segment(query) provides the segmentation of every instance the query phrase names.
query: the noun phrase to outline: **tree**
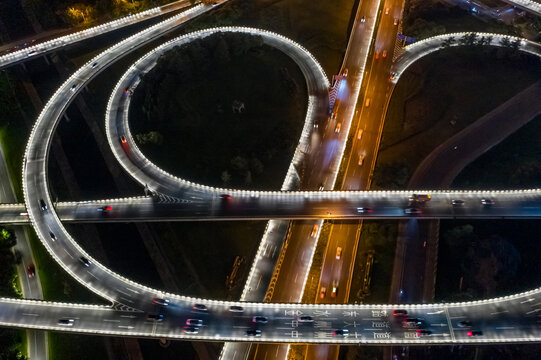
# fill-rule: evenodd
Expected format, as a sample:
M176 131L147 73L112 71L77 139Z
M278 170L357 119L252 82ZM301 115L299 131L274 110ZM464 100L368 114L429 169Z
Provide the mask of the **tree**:
M245 177L245 181L244 181L246 185L251 185L252 183L252 175L250 170L249 169L246 173Z
M68 7L65 11L64 16L66 22L73 26L88 25L94 22L96 13L95 9L90 5L85 4L81 3L78 3Z
M248 161L243 157L241 156L237 156L230 161L231 165L236 169L241 171L247 169L248 165Z
M455 37L452 36L446 39L442 42L441 48L448 48L453 45L456 41Z
M224 64L230 61L230 57L228 45L227 44L223 37L220 37L220 38L217 43L213 54L215 59L220 63Z
M460 38L459 40L459 44L462 45L466 45L470 46L476 44L477 34L473 33L468 33Z
M517 39L513 41L510 45L510 46L514 51L518 51L519 48L521 44L521 40Z
M500 41L501 46L506 47L510 47L511 43L508 37L503 37Z
M232 179L232 178L228 171L226 170L222 172L221 177L222 182L226 187L229 184Z

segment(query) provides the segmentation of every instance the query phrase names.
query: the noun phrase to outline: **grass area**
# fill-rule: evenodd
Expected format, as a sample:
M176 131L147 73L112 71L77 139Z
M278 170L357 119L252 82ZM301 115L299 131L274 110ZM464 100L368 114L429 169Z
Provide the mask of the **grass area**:
M541 165L539 161L541 153L541 144L538 140L541 136L541 116L539 116L523 127L470 164L459 174L452 184L452 188L461 189L518 189L537 188L541 187Z
M30 105L20 84L16 79L16 74L11 70L0 72L0 107L2 110L0 113L0 143L3 149L10 178L11 178L17 199L22 202L23 198L21 183L21 172L25 146L30 132L25 123L25 118L34 114L30 109Z
M311 52L320 62L327 74L337 74L346 48L354 1L350 0L323 1L299 0L237 0L216 11L212 14L193 21L186 27L186 31L217 26L240 25L251 26L273 31L297 41Z
M390 102L385 123L373 181L376 188L384 184L394 184L394 188L404 188L412 172L425 157L438 145L540 78L541 73L538 59L530 56L510 53L506 49L486 48L466 48L462 47L440 51L424 58L410 67L399 80ZM396 173L402 173L400 180L397 184ZM385 171L386 168L394 168L394 171Z
M104 344L104 337L63 333L59 332L49 332L48 340L50 360L85 360L108 359L108 353Z
M419 0L406 0L405 8L402 25L404 34L414 37L417 41L432 36L446 33L459 32L489 32L503 34L520 35L521 31L519 27L512 26L488 17L481 17L473 16L469 10L462 9L458 6L450 4L446 2Z
M0 358L8 360L16 359L21 360L27 359L26 338L26 331L21 329L0 328Z
M16 244L15 234L8 229L0 227L0 296L8 298L22 298L22 292L16 267L20 261L20 257L14 252L13 248ZM25 359L21 356L26 356L26 340L25 331L21 329L0 329L0 359Z
M280 51L263 44L261 38L239 34L218 34L173 49L159 60L155 68L143 76L141 83L133 95L131 127L140 149L157 165L181 177L214 186L228 186L236 188L278 189L282 183L302 129L307 99L305 82L300 70L292 60Z
M88 290L80 284L64 271L54 260L49 254L38 238L33 229L29 227L27 233L32 248L35 261L36 270L39 274L40 280L42 284L44 299L50 301L68 302L90 304L108 304L104 300Z
M445 282L437 281L436 295L440 299L450 300L457 299L477 299L483 297L501 296L536 287L541 283L541 278L536 270L538 259L535 238L541 229L536 221L528 220L514 221L464 221L458 222L442 221L441 232L444 241L440 241L439 266L439 275L443 270L446 278ZM533 120L515 133L480 157L464 169L454 181L453 188L464 189L491 189L539 188L541 184L539 158L541 151L541 143L535 140L541 136L541 116ZM470 255L477 253L479 248L483 249L485 254L497 253L491 256L496 260L493 271L485 275L489 278L477 279L478 275L471 279ZM499 258L495 246L505 250L505 261ZM480 269L486 269L486 263L474 263ZM459 288L460 278L464 278L461 291ZM507 274L506 270L513 270L513 274ZM473 244L466 239L474 240ZM529 274L527 277L521 274Z
M242 291L266 224L263 220L251 222L187 222L163 224L152 224L153 229L161 236L160 243L163 252L175 266L172 270L181 285L180 293L189 296L205 296L217 299L238 299ZM235 279L235 284L230 290L226 285L226 277L231 273L234 261L237 256L244 260Z
M389 290L391 282L392 269L394 260L394 252L396 244L397 228L397 221L389 221L381 220L379 221L363 221L359 244L357 250L354 273L352 279L349 302L352 303L387 303L389 296ZM365 266L367 258L367 254L372 252L374 255L374 260L372 268L370 272L371 284L369 294L364 294L362 290L365 273Z
M436 285L436 296L438 300L453 301L473 300L508 295L538 287L541 283L541 274L537 271L539 260L536 240L541 228L539 222L528 220L508 220L503 222L498 220L441 221L441 238L439 247L438 274Z

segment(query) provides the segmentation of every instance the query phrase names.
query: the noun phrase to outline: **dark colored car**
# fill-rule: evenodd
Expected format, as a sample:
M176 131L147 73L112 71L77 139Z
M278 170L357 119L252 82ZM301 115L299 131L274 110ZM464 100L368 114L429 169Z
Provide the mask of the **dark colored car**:
M85 257L80 257L79 260L82 264L83 266L88 267L90 266L91 262Z
M197 334L199 332L199 328L194 326L185 326L182 331L186 333Z
M464 205L465 202L463 200L459 199L455 199L453 200L452 201L452 205L455 206L460 206Z
M111 210L112 210L112 207L110 206L102 206L97 209L98 212L106 213Z
M244 312L244 308L240 306L230 306L229 309L230 312Z
M199 319L187 319L186 324L187 326L191 326L200 327L203 325L203 320Z
M220 197L222 199L227 200L231 199L231 195L227 194L221 194Z
M486 206L490 206L495 204L495 202L493 200L489 199L482 199L481 201L482 205Z
M54 233L53 232L49 232L50 237L52 241L56 241L56 237Z
M421 214L422 212L422 210L418 208L406 208L404 211L405 214Z
M314 321L312 317L311 316L303 315L298 317L297 320L300 323L310 323Z
M268 323L268 318L264 316L254 316L252 319L253 322L256 323L264 324Z
M347 329L337 329L332 332L332 335L337 336L343 336L345 337L349 335L349 330Z
M164 320L164 315L160 313L161 314L148 314L147 316L147 320L160 322Z
M40 199L40 206L42 211L47 211L48 209L47 205L43 199Z
M421 337L424 336L428 336L432 334L432 331L424 329L417 329L416 332L417 336Z
M468 330L467 335L471 337L479 336L483 336L483 332L481 331L476 330L474 331L469 331Z
M208 310L206 306L202 304L194 304L194 306L192 306L192 309L199 311L206 312Z
M35 275L35 268L34 264L30 263L27 267L27 274L29 278L33 278Z
M407 310L399 309L395 309L397 310L393 310L393 316L399 317L403 317L407 316L408 313Z
M161 298L155 297L153 298L153 302L157 304L162 306L166 306L169 305L169 300Z
M257 329L248 329L250 330L246 330L245 334L248 336L258 337L261 336L261 330Z
M422 321L420 319L414 318L407 318L402 321L402 327L405 328L417 328L421 326L422 325Z
M58 320L58 325L65 326L69 326L69 327L73 326L75 320L70 318L63 318Z
M463 328L468 328L472 326L471 322L467 321L459 321L457 324L458 327Z

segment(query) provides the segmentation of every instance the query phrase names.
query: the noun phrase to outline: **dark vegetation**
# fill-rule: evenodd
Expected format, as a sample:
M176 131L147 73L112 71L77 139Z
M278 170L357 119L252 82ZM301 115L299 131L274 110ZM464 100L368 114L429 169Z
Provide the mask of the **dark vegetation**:
M279 189L298 141L303 124L307 100L305 84L302 74L293 61L279 51L264 44L260 37L232 34L218 34L176 48L162 57L154 69L145 75L133 95L131 127L140 148L154 163L177 176L209 185L239 188Z
M536 221L527 220L502 222L496 221L482 221L442 222L442 235L440 258L440 265L446 269L446 281L441 283L437 292L439 298L447 300L456 299L472 299L506 295L539 286L541 279L539 272L537 244L537 235L541 229ZM473 162L454 180L453 188L466 189L482 188L489 189L505 189L540 188L541 169L538 164L541 154L541 143L537 140L541 134L541 116L531 122ZM461 289L458 285L460 278L464 279Z
M172 0L131 0L127 1L119 0L34 0L21 2L17 0L4 0L0 2L0 19L7 27L12 28L12 36L15 38L32 35L33 31L26 18L26 14L32 13L44 30L71 27L88 27L120 17L172 2Z
M504 141L496 146L469 165L458 175L453 184L452 188L463 189L528 189L541 187L541 141L541 117L540 115Z
M426 0L406 0L402 24L404 34L411 36L418 40L441 34L456 32L472 31L489 32L520 36L520 30L512 26L505 24L494 19L482 18L472 16L470 11L461 8L442 1Z
M2 226L0 229L0 264L2 264L0 270L0 296L5 297L18 298L22 297L21 291L19 285L19 278L15 267L21 262L20 255L12 249L16 244L17 240L15 234ZM26 359L24 345L24 331L5 328L0 328L0 359L4 360L22 360Z
M21 295L18 283L18 277L15 266L21 262L20 254L13 250L13 248L16 244L17 240L15 234L9 230L1 226L0 231L0 264L2 264L2 271L0 271L0 296L11 297L21 297Z
M352 278L349 302L366 303L386 303L389 297L389 293L397 234L397 221L388 221L380 220L378 221L363 221L362 229L358 246L355 264L356 268ZM371 285L368 292L365 291L363 284L365 275L368 270ZM366 267L367 257L371 252L375 258L372 267L369 271Z
M443 49L418 61L408 68L399 80L389 104L373 180L373 187L377 189L386 188L401 189L406 188L411 174L425 157L438 145L534 82L541 78L540 62L538 58L506 48L498 48L486 46L472 46ZM476 43L482 39L469 38L461 41Z

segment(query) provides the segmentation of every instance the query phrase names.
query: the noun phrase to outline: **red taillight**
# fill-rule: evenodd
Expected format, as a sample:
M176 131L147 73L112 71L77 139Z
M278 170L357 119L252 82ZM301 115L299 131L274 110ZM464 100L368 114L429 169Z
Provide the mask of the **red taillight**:
M106 206L105 210L108 211L112 209L112 207L110 206Z
M473 336L473 333L470 331L468 331L467 334L469 336Z

